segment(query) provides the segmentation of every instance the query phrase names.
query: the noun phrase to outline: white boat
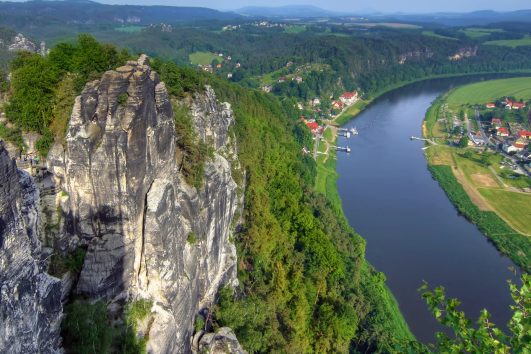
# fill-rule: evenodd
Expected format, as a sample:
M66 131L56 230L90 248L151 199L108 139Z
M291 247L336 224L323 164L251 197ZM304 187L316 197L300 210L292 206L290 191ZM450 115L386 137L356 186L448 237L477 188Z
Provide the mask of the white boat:
M354 135L358 135L358 132L356 128L354 127L350 129L350 132Z

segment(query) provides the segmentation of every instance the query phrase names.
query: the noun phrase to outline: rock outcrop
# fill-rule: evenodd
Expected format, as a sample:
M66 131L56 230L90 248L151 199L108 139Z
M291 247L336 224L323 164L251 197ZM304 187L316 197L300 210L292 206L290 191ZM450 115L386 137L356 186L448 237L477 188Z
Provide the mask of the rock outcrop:
M33 53L37 53L43 56L47 55L49 51L46 47L46 42L42 41L39 46L27 38L21 33L18 33L12 40L8 47L8 50L13 52L22 51L28 51Z
M234 333L231 329L226 327L222 327L215 333L207 333L202 336L199 341L197 353L214 354L225 354L229 353L234 354L246 354L246 353L241 346Z
M39 192L29 175L17 169L15 163L8 155L2 142L0 142L0 316L0 353L49 353L60 352L60 338L59 333L62 310L61 297L61 284L59 280L48 275L45 271L45 264L39 236Z
M449 60L452 61L457 61L462 60L462 59L476 56L478 48L477 46L471 46L469 47L465 47L461 48L454 54L450 56L449 55Z
M66 192L61 204L65 221L63 243L69 248L84 244L88 249L76 291L93 299L100 298L116 302L141 298L153 300L152 322L149 331L148 351L155 353L178 353L190 351L195 314L201 309L210 306L220 285L236 282L236 254L234 245L230 242L231 226L238 202L237 187L231 175L231 166L225 157L234 145L228 132L233 119L229 104L219 104L211 88L191 99L191 117L198 138L212 145L215 155L204 164L204 184L199 190L187 184L181 172L178 146L172 107L165 85L151 69L146 56L141 56L138 61L130 61L124 66L104 74L101 80L87 84L81 95L76 98L63 149L58 145L52 150L49 163L59 187Z

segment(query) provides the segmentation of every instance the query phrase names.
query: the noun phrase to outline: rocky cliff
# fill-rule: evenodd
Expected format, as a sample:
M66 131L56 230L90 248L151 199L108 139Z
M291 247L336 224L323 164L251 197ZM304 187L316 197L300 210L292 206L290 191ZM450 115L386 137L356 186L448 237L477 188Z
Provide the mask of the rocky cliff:
M107 71L100 80L89 83L75 102L64 145L53 147L48 164L59 186L64 192L60 203L65 222L61 243L64 248L87 247L87 254L75 291L92 299L104 299L115 306L141 298L153 301L150 325L147 330L149 336L148 351L155 353L177 353L190 352L194 318L198 310L211 306L220 284L236 282L236 254L234 245L230 242L231 226L238 203L237 186L231 175L231 166L225 156L234 156L234 144L228 131L233 119L229 104L219 104L211 88L190 98L191 117L197 137L212 146L214 153L205 163L203 185L199 190L187 184L181 172L179 144L180 138L175 129L172 105L165 85L150 68L147 57L141 56L138 61L132 61L114 71Z
M59 332L62 308L61 301L61 284L59 280L48 275L45 271L45 261L39 238L40 234L39 225L40 214L38 210L39 200L39 192L28 173L17 170L15 163L8 155L2 142L0 142L0 318L0 353L50 353L59 352L60 340Z

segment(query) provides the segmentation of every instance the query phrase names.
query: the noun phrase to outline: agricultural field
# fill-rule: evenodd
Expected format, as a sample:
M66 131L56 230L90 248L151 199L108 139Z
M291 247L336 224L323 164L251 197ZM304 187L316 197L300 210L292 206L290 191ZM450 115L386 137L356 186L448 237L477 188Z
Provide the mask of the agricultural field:
M436 32L425 30L427 31L422 31L421 33L426 36L438 38L445 39L454 40L458 40L455 38L446 36L435 33Z
M284 28L284 32L286 33L293 34L298 34L306 31L306 26L304 25L289 25Z
M492 29L488 28L467 28L459 31L463 33L468 37L474 39L476 39L484 37L496 32L505 32L503 31L505 30L496 28Z
M483 104L490 101L503 97L509 96L513 96L517 99L531 99L531 77L521 77L519 78L515 78L495 80L491 80L472 84L460 87L454 90L448 97L446 101L451 107L463 105Z
M480 188L479 191L484 198L488 200L498 214L504 219L516 230L526 235L531 235L531 194L526 193L512 192L498 189L488 188Z
M215 60L219 63L223 61L223 59L213 53L207 52L196 52L189 54L189 59L192 65L207 65L211 64L213 60Z
M141 32L144 28L143 26L139 26L131 25L129 26L123 26L117 27L116 26L115 31L127 33L137 33Z
M483 44L491 45L504 46L514 48L521 46L531 46L531 35L527 35L520 39L504 40L500 40L488 41Z

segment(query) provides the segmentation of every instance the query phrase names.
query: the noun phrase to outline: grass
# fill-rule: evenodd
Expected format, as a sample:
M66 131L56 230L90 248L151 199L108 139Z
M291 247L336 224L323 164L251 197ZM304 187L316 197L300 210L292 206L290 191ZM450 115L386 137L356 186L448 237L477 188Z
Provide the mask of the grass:
M484 104L487 102L506 96L513 96L517 99L527 99L531 98L531 77L520 77L514 78L485 81L459 87L450 94L447 99L447 103L452 107L463 105Z
M459 31L463 33L468 37L474 39L476 39L484 37L496 32L503 32L503 29L493 28L495 29L483 28L467 28Z
M222 58L212 53L208 52L204 52L200 51L189 54L189 59L192 65L208 65L212 63L215 59L218 63L222 62Z
M493 45L509 47L514 48L521 46L531 46L531 35L527 35L520 39L502 40L500 40L488 41L483 44L489 45Z
M298 34L306 31L306 26L304 25L289 25L284 28L284 32L286 33L293 34Z
M438 34L432 31L422 31L421 34L426 36L438 38L445 39L454 40L458 40L455 38L446 36Z
M531 195L529 194L507 191L507 190L488 188L480 188L479 191L483 197L487 199L498 214L517 230L526 235L531 235Z
M531 269L531 253L527 251L531 249L531 239L517 232L513 229L502 219L495 212L482 211L474 204L454 175L450 166L444 166L429 166L431 173L446 193L448 197L463 216L478 226L479 230L493 241L498 250L509 257L519 266L525 271L529 272Z
M130 26L126 26L116 27L115 30L116 31L127 33L138 33L142 31L144 27L143 26L139 26L131 25Z
M344 124L350 120L355 116L361 112L370 102L371 101L364 100L360 100L350 107L338 117L335 121L338 125L342 125Z

